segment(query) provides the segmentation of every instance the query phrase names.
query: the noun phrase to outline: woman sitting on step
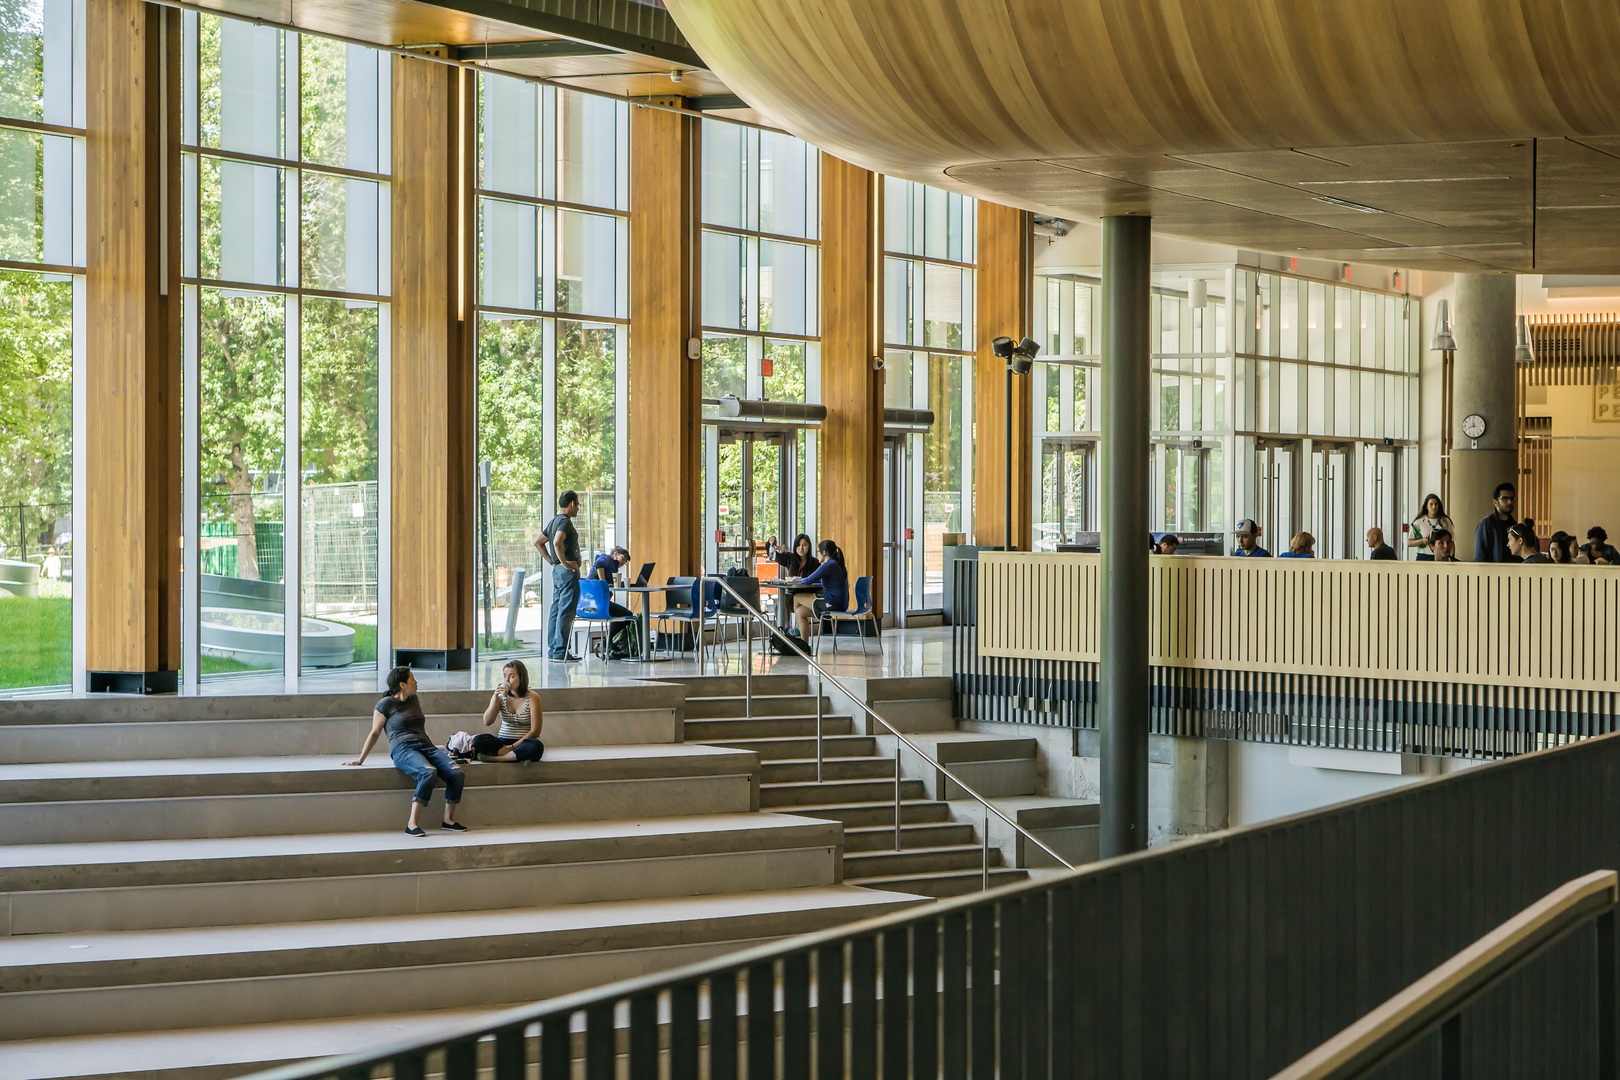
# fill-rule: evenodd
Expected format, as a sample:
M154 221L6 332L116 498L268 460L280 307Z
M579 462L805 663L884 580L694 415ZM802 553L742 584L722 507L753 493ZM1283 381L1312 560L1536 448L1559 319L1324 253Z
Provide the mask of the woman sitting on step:
M480 733L473 737L473 748L481 762L528 762L540 760L545 748L539 738L543 723L543 715L538 693L530 689L528 672L522 661L512 660L503 667L503 687L493 693L483 716L485 727L500 719L498 734Z
M431 741L425 732L425 718L417 694L417 684L411 669L402 666L390 670L386 682L390 694L378 702L374 709L372 726L363 743L358 758L344 763L349 766L361 766L381 733L387 732L391 757L397 769L416 782L405 833L418 838L426 834L419 824L420 809L428 804L437 778L445 781L445 805L442 829L454 832L465 832L467 827L455 822L455 813L461 797L465 777L446 752Z

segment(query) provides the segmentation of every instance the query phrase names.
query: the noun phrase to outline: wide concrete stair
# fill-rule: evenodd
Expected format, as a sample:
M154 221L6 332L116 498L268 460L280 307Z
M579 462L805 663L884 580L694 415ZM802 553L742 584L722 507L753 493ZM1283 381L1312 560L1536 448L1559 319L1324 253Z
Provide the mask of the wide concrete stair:
M501 1006L521 1004L714 956L743 946L899 910L922 897L841 884L842 827L820 816L760 812L762 766L754 751L680 742L683 691L678 686L545 692L547 757L537 764L467 765L461 835L438 830L439 805L424 812L425 839L403 834L410 787L379 749L362 768L341 765L358 748L374 696L18 703L0 724L0 985L0 1077L237 1076L277 1062L362 1048ZM424 693L431 732L441 743L454 728L476 729L483 692Z
M688 741L757 753L763 764L759 803L763 809L837 822L844 826L843 874L846 883L944 898L978 891L984 884L985 853L974 825L953 820L949 803L931 795L916 770L903 771L900 781L900 825L896 836L894 740L885 754L877 735L864 731L866 718L855 719L824 696L821 721L822 769L817 779L816 700L806 675L754 675L751 711L742 676L703 676L669 680L686 686L685 734ZM989 853L989 882L992 887L1026 879L1026 872L1006 866L1002 851L993 845Z

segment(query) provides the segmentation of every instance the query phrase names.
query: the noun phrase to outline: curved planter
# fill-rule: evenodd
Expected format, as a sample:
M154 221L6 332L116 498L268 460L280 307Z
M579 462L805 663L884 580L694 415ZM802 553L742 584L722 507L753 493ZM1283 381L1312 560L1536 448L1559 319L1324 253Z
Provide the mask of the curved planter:
M37 598L39 594L39 567L34 563L0 559L0 592L24 598Z
M227 657L260 667L280 667L284 651L284 617L281 613L204 606L201 612L200 638L203 651L209 655ZM354 661L354 630L347 626L318 619L304 618L301 622L301 644L303 664L314 667L338 667L350 664Z

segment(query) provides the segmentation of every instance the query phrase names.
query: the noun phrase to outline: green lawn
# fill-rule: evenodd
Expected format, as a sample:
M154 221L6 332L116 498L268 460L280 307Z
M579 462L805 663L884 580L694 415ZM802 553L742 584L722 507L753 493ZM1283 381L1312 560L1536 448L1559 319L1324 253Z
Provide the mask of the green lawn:
M47 598L27 599L10 597L0 600L0 688L64 685L71 681L72 640L72 606L69 598Z
M0 689L66 685L71 682L72 620L71 599L64 597L29 599L13 597L0 601ZM360 663L376 661L376 626L344 623L355 630L355 662ZM234 659L204 655L201 659L201 673L207 675L247 672L261 669Z

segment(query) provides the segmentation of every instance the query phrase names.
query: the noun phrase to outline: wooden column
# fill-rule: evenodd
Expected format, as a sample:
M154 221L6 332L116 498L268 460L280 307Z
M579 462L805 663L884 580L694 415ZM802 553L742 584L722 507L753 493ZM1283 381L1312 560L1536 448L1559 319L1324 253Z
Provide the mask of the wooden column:
M991 339L1004 335L1018 339L1032 332L1031 304L1033 260L1031 213L981 200L977 208L976 339L978 343L974 385L974 484L973 521L975 540L980 545L1001 546L1007 543L1005 523L1006 457L1006 363L991 352ZM1032 381L1029 376L1015 376L1012 385L1012 545L1026 551L1032 546Z
M631 110L631 344L629 361L628 546L637 562L656 561L658 578L701 572L700 464L701 361L688 358L688 340L701 337L698 307L700 272L698 229L701 167L699 119L664 110L637 106ZM657 99L654 104L679 106L679 99Z
M397 57L393 61L392 302L391 348L392 620L395 662L428 669L452 670L470 668L474 638L473 546L476 507L472 245L477 241L472 201L475 125L475 86L471 72L421 59Z
M181 402L179 203L180 12L132 0L88 0L86 30L86 296L84 356L85 391L83 520L76 523L77 591L85 610L86 687L92 691L151 693L177 690L180 655Z
M873 575L873 603L882 598L883 375L872 367L872 357L881 355L879 337L879 218L876 175L826 154L821 154L822 265L821 269L822 399L829 412L821 431L820 533L843 547L852 576Z

